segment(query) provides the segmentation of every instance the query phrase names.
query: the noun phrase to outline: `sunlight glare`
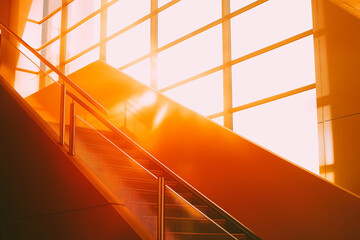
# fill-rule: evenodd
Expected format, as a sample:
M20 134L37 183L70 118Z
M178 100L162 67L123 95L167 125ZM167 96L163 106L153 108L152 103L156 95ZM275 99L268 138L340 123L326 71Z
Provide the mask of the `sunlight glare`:
M332 129L333 129L332 125L332 121L328 121L324 123L324 130L325 128L324 135L325 149L325 153L326 165L330 165L334 164L334 157L333 138L333 134Z
M232 58L240 57L288 38L308 30L312 29L312 21L311 0L273 0L264 3L246 12L235 17L231 21Z
M316 94L314 89L306 92L298 94L282 99L238 112L234 113L234 131L254 142L291 161L317 174L319 173L318 148L317 116L316 103Z
M150 19L144 22L126 32L111 40L107 44L107 57L106 62L115 67L120 67L146 54L150 52L150 44L147 43L150 41Z
M164 119L167 113L168 109L168 105L167 104L162 106L161 106L160 110L157 111L157 114L154 119L153 124L153 129L156 129L159 125L160 127L160 125Z
M168 91L164 92L165 95L185 106L196 112L201 114L205 116L220 112L223 110L223 71L219 71L209 75Z
M132 105L137 105L133 107L135 107L139 109L140 110L143 108L150 106L156 103L157 99L157 94L151 91L148 91L144 93L137 98L132 101Z
M20 71L16 71L15 74L15 85L14 87L17 92L24 98L38 91L39 87L39 83L38 76L36 75Z
M222 43L221 26L217 26L181 43L159 54L158 61L158 83L160 88L165 87L185 79L222 64Z

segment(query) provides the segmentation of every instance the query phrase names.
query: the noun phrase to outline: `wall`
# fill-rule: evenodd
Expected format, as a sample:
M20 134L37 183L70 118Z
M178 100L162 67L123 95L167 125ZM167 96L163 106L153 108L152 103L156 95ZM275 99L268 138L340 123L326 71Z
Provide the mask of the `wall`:
M85 175L78 168L59 147L55 139L50 137L30 115L33 114L15 92L10 93L6 90L8 87L0 77L0 133L0 223L0 239L123 239L141 239L119 213L125 207L118 202L110 199Z
M360 85L360 70L359 66L360 58L360 19L355 15L351 14L330 1L324 0L317 0L313 2L314 8L315 38L317 83L318 119L321 158L320 161L320 173L329 180L359 195L360 195L360 177L359 173L360 165L360 151L359 147L360 141L360 103L359 99Z
M126 128L135 134L142 145L166 166L253 231L263 239L290 239L294 240L311 239L353 239L360 238L360 232L358 228L360 221L360 198L345 191L315 175L287 161L240 136L185 108L153 90L135 81L131 78L106 64L98 61L70 75L75 82L101 104L110 111L108 118L118 127L123 127L124 121L123 115L124 101L132 104L132 112L141 124L137 122L129 122L128 114L126 120Z

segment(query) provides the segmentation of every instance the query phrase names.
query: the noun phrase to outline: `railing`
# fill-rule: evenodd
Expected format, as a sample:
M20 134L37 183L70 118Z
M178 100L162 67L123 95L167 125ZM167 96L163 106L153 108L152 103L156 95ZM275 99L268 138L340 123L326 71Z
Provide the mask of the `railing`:
M60 78L67 83L88 101L98 109L105 114L108 114L108 111L100 104L90 96L82 89L62 72L57 68L53 65L45 58L29 45L16 34L8 28L1 22L0 23L0 28L5 31L16 39L16 41L20 43L21 44L33 54L42 62L48 67L56 73L59 77Z
M115 192L115 195L129 207L137 218L142 219L142 223L147 226L148 231L155 237L156 234L158 240L162 240L166 238L172 239L174 234L180 234L171 231L171 227L165 228L165 220L168 216L165 211L165 193L167 196L167 201L174 204L174 202L178 204L181 211L187 212L189 218L207 225L211 232L215 234L222 234L224 240L237 239L220 225L204 214L183 198L170 186L165 183L164 173L161 172L156 175L144 167L144 166L121 149L97 129L101 123L112 132L119 136L127 138L133 144L137 144L125 134L93 110L83 101L72 93L69 93L73 100L81 107L87 110L98 120L97 127L91 125L83 119L76 115L74 103L71 104L71 108L69 136L69 153L74 155L75 151L79 157L85 161L88 165L102 181L108 185L111 190ZM77 151L77 141L75 141L77 129L75 122L77 118L90 129L99 136L99 140L106 140L107 144L107 150L112 149L118 152L119 156L124 156L133 163L133 167L137 166L138 171L141 171L147 182L157 182L157 210L150 207L146 209L138 205L149 203L150 204L153 202L146 202L138 203L139 197L136 193L132 193L131 188L125 184L121 185L130 192L125 193L115 184L111 180L107 179L107 173L104 173L104 166L102 166L102 174L96 169L97 165L92 162L101 161L101 157L93 156L94 160L88 160L88 154L79 143L79 151ZM155 212L157 212L156 222L157 230L154 230L154 224L155 218L151 222L152 217ZM142 190L155 191L155 186L151 186ZM148 219L144 219L144 213L146 218L150 218L150 224ZM81 132L84 128L78 127ZM152 156L144 150L148 156ZM142 209L139 214L139 208Z
M184 220L183 218L175 218L167 215L165 208L167 205L171 206L176 205L181 212L181 216L185 216L204 228L212 234L216 234L220 236L225 240L237 238L224 229L222 226L204 214L184 198L167 183L164 176L175 175L150 154L101 115L107 113L106 109L103 107L83 90L32 48L17 35L0 23L0 27L12 36L27 49L38 58L38 60L53 70L64 81L61 85L44 72L32 59L25 54L14 44L9 40L0 34L2 47L12 48L32 67L24 72L30 76L29 81L37 82L44 78L54 84L48 86L49 90L55 91L60 101L51 101L57 96L51 96L45 99L46 104L50 104L50 112L38 107L38 102L34 101L34 94L45 94L39 89L32 94L23 93L25 99L53 129L58 134L60 144L68 147L70 155L76 155L86 163L89 167L129 209L144 225L153 237L162 240L166 238L172 239L181 233L176 230L178 225L175 221ZM139 195L141 194L130 188L126 181L114 181L107 175L113 171L107 172L104 163L99 170L98 165L103 159L96 154L92 154L88 148L82 146L81 138L78 133L85 129L92 132L96 135L98 140L103 142L108 150L115 151L114 155L120 159L125 159L128 164L145 178L147 183L156 183L155 187L150 184L148 189L141 189L150 194L155 192L157 201L154 206L151 197L149 201ZM152 161L160 165L165 171L155 174L148 170L140 163L125 152L104 135L102 133L99 127L95 127L77 114L77 110L74 104L76 104L86 112L95 118L98 126L102 125L101 129L109 129L112 133L125 139L129 143L137 148L147 157ZM79 93L80 97L66 89L65 82ZM67 121L65 113L68 106L69 105L70 111L68 128L67 132ZM180 184L185 184L188 189L192 187L180 179ZM94 106L100 111L94 110L86 101L90 102ZM13 87L20 92L25 89L19 89L14 83ZM71 99L71 103L67 104L67 96ZM77 123L76 119L80 120L80 127ZM35 67L38 71L30 70ZM168 226L164 223L167 218ZM65 137L68 131L68 138ZM198 194L197 190L193 190Z
M231 216L231 215L227 213L221 208L185 181L175 173L170 170L153 156L131 139L129 139L136 148L142 152L155 163L165 172L170 175L179 182L190 192L195 195L208 205L210 206L219 214L232 224L232 225L246 233L248 237L255 240L259 240L261 239L252 232L252 231L242 224L236 219ZM132 132L135 133L138 124L141 124L141 126L144 126L150 130L143 119L142 120L141 111L139 112L135 105L128 101L124 101L124 116L125 114L124 123L124 128L131 128L132 124ZM132 120L133 124L128 123L129 120L127 114L128 113L132 115ZM126 138L128 136L123 133L120 133L125 135Z

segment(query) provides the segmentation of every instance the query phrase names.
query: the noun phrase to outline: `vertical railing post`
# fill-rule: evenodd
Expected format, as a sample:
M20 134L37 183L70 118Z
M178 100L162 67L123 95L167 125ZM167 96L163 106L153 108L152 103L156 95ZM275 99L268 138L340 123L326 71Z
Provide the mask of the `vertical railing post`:
M65 69L66 51L66 36L65 31L67 30L68 12L68 7L67 0L62 0L61 7L61 14L60 33L60 40L59 59L59 70L65 73Z
M165 204L165 200L164 195L165 197L164 190L165 190L164 177L162 176L161 175L158 179L158 207L157 226L157 240L164 240L164 231L165 233L164 224L164 216Z
M2 38L2 31L0 28L0 66L1 68L1 63L2 61L1 57L2 53L1 55L2 49L2 43L1 45Z
M60 109L60 124L59 139L59 143L60 145L64 145L65 126L65 120L66 96L66 85L63 83L61 86L61 92Z
M151 0L150 5L151 10L150 27L150 72L151 70L150 85L151 87L157 89L158 85L157 80L158 82L158 62L157 64L158 55L158 13L155 12L158 10L158 0Z
M124 106L124 129L126 129L127 119L127 103L125 99Z
M70 123L69 140L69 153L70 155L74 155L75 153L75 136L76 118L75 109L75 105L76 104L72 103L70 105Z
M100 59L98 60L106 61L106 53L107 45L105 39L106 41L107 35L107 24L108 16L107 11L108 13L108 8L106 8L102 10L100 14ZM108 2L107 0L101 0L101 7L103 8Z
M225 127L231 130L233 129L233 115L231 111L233 103L232 102L232 68L229 64L232 58L231 55L231 19L227 19L222 22L222 27L223 63L224 66L223 71L223 97L224 119L224 127ZM229 15L231 11L230 6L230 0L222 0L222 17L223 19Z

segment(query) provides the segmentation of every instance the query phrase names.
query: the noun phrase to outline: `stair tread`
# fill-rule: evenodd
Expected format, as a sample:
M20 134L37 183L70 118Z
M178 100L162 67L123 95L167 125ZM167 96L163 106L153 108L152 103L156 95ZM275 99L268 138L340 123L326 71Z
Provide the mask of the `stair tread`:
M153 178L155 179L138 178L137 178L122 176L117 177L120 178L120 179L129 181L144 182L148 183L150 182L157 183L157 179ZM165 184L168 185L175 185L178 183L174 182L167 182L166 180Z
M170 203L165 203L165 207L173 207L186 206L187 204ZM157 203L147 202L137 202L138 204L149 205L157 205ZM210 206L204 205L193 205L194 207L199 208L207 208Z
M126 155L128 155L132 158L138 158L141 156L132 156L135 154L140 154L139 152L131 150L132 151L126 151L122 152L121 150L115 148L110 150L105 151L105 149L102 151L98 150L100 149L95 149L94 148L90 149L87 149L87 151L95 155L103 156L116 157L120 157L120 156L125 158L129 156Z
M201 233L197 232L170 232L168 233L183 235L208 235L206 234L211 235L228 235L228 234L224 232L225 233L215 233L199 232ZM245 236L245 234L241 233L235 233L237 234L232 234L230 235L237 236Z
M133 163L134 165L135 166L130 166L121 164L111 163L101 163L103 166L119 168L125 168L136 169L140 169L145 171L147 170L153 172L161 172L160 170L154 169L145 168L141 165L137 164L137 163L130 159L128 159L130 163ZM89 161L87 162L91 164L94 161Z
M105 136L105 139L92 129L77 129L76 133L79 141L84 147L84 151L96 157L88 160L89 166L93 163L95 168L100 166L102 176L114 177L112 181L118 178L124 181L125 186L114 191L122 194L128 191L134 194L144 194L141 199L137 199L136 205L144 205L143 208L157 206L156 199L153 203L153 197L157 195L158 191L156 187L152 188L152 183L156 184L156 178L152 179L151 174L146 171L147 170L156 175L160 174L162 170L150 169L156 165L141 152L126 140L108 131L104 132L99 132ZM229 239L233 238L225 232L219 232L222 228L218 228L217 224L224 227L227 225L227 221L221 216L215 215L211 211L209 216L213 215L210 219L192 211L189 212L183 211L188 209L189 205L181 201L170 192L165 192L165 197L170 199L165 203L165 207L169 209L169 216L164 217L169 225L175 226L165 234L175 235L175 239ZM188 199L194 208L199 209L207 209L200 212L208 213L210 207L206 205L201 205L202 202L197 201L197 197L188 192L177 193L182 197ZM232 233L232 235L238 239L246 239L245 233ZM172 186L178 183L175 181L166 181L165 184ZM150 219L157 216L142 216L143 218ZM134 159L142 165L138 165L130 159ZM121 173L121 170L130 170L125 172ZM189 231L189 226L195 228ZM145 170L142 166L146 167ZM193 230L198 232L192 232Z
M186 237L185 236L189 237L194 236L201 237L199 236L216 237L227 237L230 239L234 237L235 239L247 239L247 238L246 234L242 233L238 233L229 235L229 234L224 232L222 233L217 233L199 232L167 232L168 235L173 235L181 237L182 236ZM231 237L232 235L233 237Z
M128 190L141 192L145 193L158 194L158 193L157 189L151 189L135 188L122 188L122 190ZM179 195L187 197L191 197L194 196L190 193L179 193ZM171 193L165 193L165 195L169 195Z
M224 239L225 236L227 240L228 239L233 239L244 240L248 239L246 235L244 234L232 234L232 236L226 233L202 233L184 232L168 232L167 235L172 235L178 237L175 239L179 238L182 239L182 237L185 237L185 239L197 239L201 237L205 237L206 240L207 239L213 237L215 237L215 239ZM203 239L205 239L204 238L200 238ZM171 239L173 238L168 238Z
M83 145L91 147L104 148L110 148L117 149L117 147L123 150L125 149L136 150L132 147L125 146L127 147L125 148L124 146L120 147L114 142L111 142L110 142L105 139L103 139L103 142L97 142L83 141L83 139L80 139L79 142L81 142ZM112 143L113 143L115 144L113 145ZM120 143L119 145L121 145Z

